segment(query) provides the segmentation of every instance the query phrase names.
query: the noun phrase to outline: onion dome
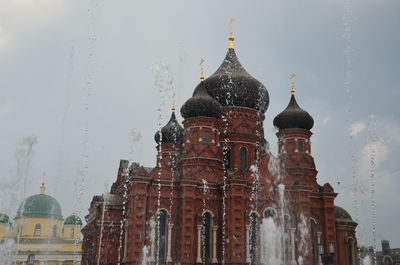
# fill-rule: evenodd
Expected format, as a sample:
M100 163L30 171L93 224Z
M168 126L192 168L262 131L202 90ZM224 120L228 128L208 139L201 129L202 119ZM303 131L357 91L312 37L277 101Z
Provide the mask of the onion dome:
M44 194L39 194L28 197L25 201L24 200L21 204L17 212L16 218L27 217L42 217L58 219L62 219L62 213L60 205L56 199L51 196Z
M348 221L353 222L351 215L344 209L342 207L336 206L335 207L335 216L336 220L341 221Z
M281 130L286 129L292 129L296 128L310 130L313 126L314 122L313 119L308 112L300 108L295 99L294 93L292 93L290 101L288 105L285 110L276 116L273 121L273 125L277 127Z
M3 213L0 213L0 224L8 224L9 222L9 216Z
M172 111L171 117L168 123L161 129L162 139L162 144L182 144L183 133L183 129L180 125L176 118L175 114L175 110L173 107L173 113ZM160 131L157 131L154 137L155 140L157 144L160 144Z
M186 118L199 117L205 117L220 118L222 112L222 108L220 104L214 99L209 95L204 85L205 81L201 81L199 85L196 88L194 93L192 97L186 101L184 105L181 108L181 113L182 117Z
M67 217L64 222L64 225L77 225L81 226L82 225L82 221L78 216L73 214L73 215Z
M230 43L228 51L224 60L221 65L217 70L217 71L204 81L204 85L209 95L220 103L223 107L228 106L247 107L265 113L269 104L269 97L267 89L264 85L249 74L240 63L236 55L233 45L234 38L232 34L229 39ZM200 87L197 87L192 95L194 96Z

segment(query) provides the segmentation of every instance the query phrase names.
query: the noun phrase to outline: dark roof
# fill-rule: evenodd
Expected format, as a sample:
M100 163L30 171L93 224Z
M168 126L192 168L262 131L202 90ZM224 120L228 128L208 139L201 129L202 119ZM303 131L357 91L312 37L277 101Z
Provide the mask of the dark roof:
M214 99L209 95L204 85L204 81L202 81L196 88L194 93L192 97L186 101L184 105L181 108L181 113L182 117L187 118L198 117L202 116L203 117L207 117L220 118L222 112L222 108L220 104Z
M183 133L183 129L177 120L175 114L175 112L172 112L171 117L169 121L165 126L161 128L161 133L162 139L160 136L160 131L157 131L154 137L157 144L159 144L161 139L163 145L164 144L182 144Z
M251 108L265 113L269 104L269 96L267 90L263 84L249 74L240 63L233 48L229 48L225 58L221 65L217 70L217 71L204 81L204 85L209 95L220 103L222 107L229 106L234 106ZM200 88L198 85L193 94L194 96Z
M296 128L309 130L314 126L314 121L310 114L306 111L299 107L297 103L294 95L292 93L290 101L286 109L276 116L273 121L274 126L278 127L280 130L287 129L291 129Z
M353 221L351 216L350 215L346 210L341 207L337 206L335 206L335 216L336 220L345 221Z

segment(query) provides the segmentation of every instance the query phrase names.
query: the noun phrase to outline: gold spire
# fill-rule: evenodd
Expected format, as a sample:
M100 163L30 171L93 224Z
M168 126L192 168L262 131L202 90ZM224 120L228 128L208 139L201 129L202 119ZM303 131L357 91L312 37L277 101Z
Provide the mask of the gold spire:
M44 172L41 178L41 179L40 194L44 194L46 189L45 184L45 180L44 182L45 177L45 173Z
M172 112L175 112L176 108L175 107L175 96L176 96L175 92L173 92L172 99Z
M295 94L294 83L294 79L296 75L292 72L290 75L291 83L291 94L293 95Z
M200 64L200 80L203 81L204 81L205 78L204 73L204 69L203 65L205 61L202 57L200 60L199 66Z
M234 46L234 38L235 40L233 33L233 23L236 21L232 18L231 17L229 24L230 30L230 34L228 40L229 38L229 48L232 48L233 50Z

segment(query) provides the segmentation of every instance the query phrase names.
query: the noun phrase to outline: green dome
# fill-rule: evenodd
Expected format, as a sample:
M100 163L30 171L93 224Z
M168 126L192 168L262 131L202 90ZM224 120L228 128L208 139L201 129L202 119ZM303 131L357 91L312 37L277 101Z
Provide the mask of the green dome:
M4 223L8 224L9 223L9 219L8 215L4 214L5 213L0 213L0 223Z
M62 219L62 211L60 205L54 197L44 194L38 194L29 197L23 202L21 204L17 212L16 217L45 217L57 219Z
M78 216L74 215L70 215L72 216L69 216L65 219L64 224L65 225L80 225L80 226L82 225L82 221L81 220Z

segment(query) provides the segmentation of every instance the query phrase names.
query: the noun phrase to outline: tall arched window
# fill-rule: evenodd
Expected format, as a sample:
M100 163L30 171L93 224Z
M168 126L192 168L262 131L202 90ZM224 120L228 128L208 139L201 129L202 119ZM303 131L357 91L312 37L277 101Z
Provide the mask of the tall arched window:
M17 229L17 236L21 236L23 231L23 225L22 224L18 224Z
M226 146L223 148L224 162L225 169L227 169L231 168L231 149L227 146Z
M204 131L203 134L202 141L205 142L209 142L209 132L208 131Z
M57 225L53 225L52 228L52 237L55 238L57 237Z
M39 224L35 224L34 231L34 236L40 236L41 234L41 225Z
M283 237L284 249L284 258L285 264L288 264L290 252L290 218L288 215L284 215L284 233Z
M257 237L259 230L259 223L258 216L257 214L253 212L250 216L250 222L251 224L249 233L249 241L250 245L249 248L250 260L251 264L257 264L257 257L258 247L257 249L258 242Z
M299 141L298 144L298 152L304 152L304 143L301 141Z
M75 235L75 230L73 227L71 230L70 238L73 239Z
M318 244L317 224L315 220L313 219L311 219L311 229L312 245L313 263L313 265L318 265L318 257L319 253Z
M166 252L167 222L167 212L164 210L160 210L157 214L157 222L155 238L156 246L156 253L155 251L156 257L156 262L165 262L166 256Z
M202 219L203 223L202 232L202 242L201 255L203 263L209 264L210 263L211 253L211 227L212 217L210 212L205 212L203 215Z
M241 147L240 150L240 170L243 171L247 169L247 149L245 147Z
M354 246L353 246L354 244L352 239L349 239L348 242L348 264L350 265L352 265L356 264L354 262Z

